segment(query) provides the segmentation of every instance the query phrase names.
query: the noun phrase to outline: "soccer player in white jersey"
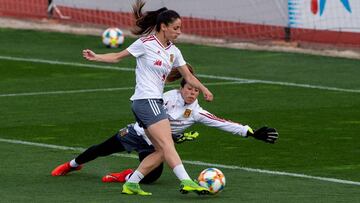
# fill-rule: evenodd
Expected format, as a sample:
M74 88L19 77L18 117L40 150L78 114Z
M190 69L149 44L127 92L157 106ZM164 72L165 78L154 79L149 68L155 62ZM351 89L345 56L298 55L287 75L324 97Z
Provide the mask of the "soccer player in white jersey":
M212 101L213 97L212 93L193 76L189 71L179 49L172 43L181 33L181 19L178 13L165 7L155 11L149 11L142 14L142 9L145 4L142 0L137 0L133 7L134 15L136 19L136 26L132 33L139 35L148 35L137 40L126 49L118 53L96 54L89 49L83 50L83 57L88 60L92 61L111 62L118 62L124 58L131 55L136 58L136 83L135 92L130 99L132 102L132 110L139 125L144 128L146 133L153 144L156 151L145 158L131 177L123 186L122 193L127 194L152 195L151 193L143 191L140 187L139 183L141 179L159 165L162 161L163 157L180 181L180 192L187 193L191 191L201 194L209 194L209 190L200 186L191 179L186 171L178 154L174 146L171 134L170 124L165 111L162 98L164 83L168 74L173 68L177 68L183 77L189 84L198 89L203 93L205 100Z
M278 137L276 130L272 128L263 127L253 132L249 126L230 121L217 117L213 114L203 109L199 104L197 98L199 94L199 90L186 83L186 81L182 79L180 89L172 90L164 93L164 102L171 125L171 129L174 141L177 143L181 143L185 141L193 140L200 134L196 131L185 133L185 130L196 123L201 123L207 126L217 128L230 133L244 137L250 136L268 143L275 143ZM127 126L105 141L99 144L90 147L71 161L60 165L52 171L52 176L63 176L70 172L82 169L82 165L99 157L107 156L114 153L128 151L126 152L138 151L139 160L141 161L155 150L151 142L146 135L143 128L137 123ZM133 173L133 169L126 169L118 173L112 173L105 175L102 179L103 182L125 182ZM141 183L151 183L155 181L161 176L163 169L163 163L153 170L142 179Z

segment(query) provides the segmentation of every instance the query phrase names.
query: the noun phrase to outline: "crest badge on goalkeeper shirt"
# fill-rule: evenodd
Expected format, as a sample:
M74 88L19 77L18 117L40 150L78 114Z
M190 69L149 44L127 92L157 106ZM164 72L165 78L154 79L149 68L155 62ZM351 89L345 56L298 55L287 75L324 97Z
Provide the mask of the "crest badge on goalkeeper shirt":
M200 174L198 178L198 182L200 186L206 187L210 192L212 194L217 194L223 190L225 186L225 177L223 173L219 169L215 168L206 168L208 169L204 169Z
M191 109L187 109L185 110L183 116L184 114L184 118L189 118L191 114L192 110Z

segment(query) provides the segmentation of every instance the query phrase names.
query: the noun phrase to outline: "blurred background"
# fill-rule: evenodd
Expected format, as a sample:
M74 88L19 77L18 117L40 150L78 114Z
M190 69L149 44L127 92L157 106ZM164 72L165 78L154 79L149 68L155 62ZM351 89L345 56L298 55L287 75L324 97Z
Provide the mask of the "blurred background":
M314 49L347 49L358 50L360 46L360 1L342 0L252 0L226 0L222 1L212 0L187 0L183 1L171 0L152 0L147 2L144 10L150 10L165 6L179 12L183 19L183 33L190 35L217 38L222 42L226 41L237 42L252 42L269 45L283 45L295 47L310 47ZM113 26L126 30L134 24L131 12L131 6L134 0L89 0L85 1L81 0L0 0L0 16L21 19L56 19L59 23L106 27Z

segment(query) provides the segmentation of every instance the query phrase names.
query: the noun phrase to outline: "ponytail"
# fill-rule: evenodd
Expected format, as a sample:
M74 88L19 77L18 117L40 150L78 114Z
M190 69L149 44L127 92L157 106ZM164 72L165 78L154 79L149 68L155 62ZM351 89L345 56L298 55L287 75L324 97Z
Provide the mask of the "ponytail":
M148 11L144 13L142 13L142 9L146 3L142 0L136 0L135 4L133 6L133 14L136 21L135 23L136 25L131 31L133 34L138 35L149 34L155 30L155 31L159 32L161 27L160 27L163 22L166 26L167 25L171 23L175 20L179 18L180 18L180 16L176 11L170 10L169 10L165 7L159 9L154 11Z

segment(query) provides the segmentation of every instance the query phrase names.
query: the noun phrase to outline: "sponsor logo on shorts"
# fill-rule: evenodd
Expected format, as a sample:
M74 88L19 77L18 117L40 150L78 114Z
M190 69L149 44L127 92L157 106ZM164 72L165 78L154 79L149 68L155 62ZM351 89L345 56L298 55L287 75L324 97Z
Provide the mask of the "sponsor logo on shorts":
M119 135L122 137L126 136L128 133L128 128L126 127L119 130Z

